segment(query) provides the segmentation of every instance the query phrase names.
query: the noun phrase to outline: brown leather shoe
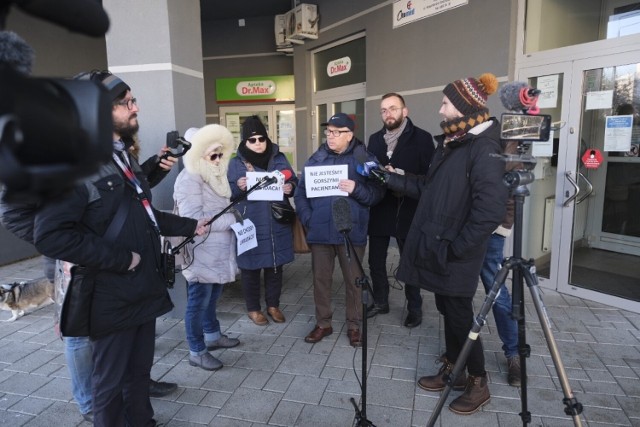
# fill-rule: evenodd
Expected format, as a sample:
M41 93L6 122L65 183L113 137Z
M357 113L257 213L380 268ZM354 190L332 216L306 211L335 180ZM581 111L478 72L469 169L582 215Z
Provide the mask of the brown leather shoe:
M268 315L272 318L274 322L279 323L284 323L286 319L284 315L278 307L268 307L267 311Z
M465 390L462 394L450 403L449 407L452 412L463 415L468 415L474 413L490 401L490 394L487 382L487 378L486 375L481 377L469 376Z
M265 315L260 311L250 311L252 312L248 312L248 316L256 325L261 326L267 325L269 322Z
M351 347L358 347L362 346L362 341L360 331L357 329L351 329L347 331L347 333Z
M446 377L450 375L454 365L447 359L445 355L442 355L437 361L442 363L442 364L437 374L430 376L421 377L418 381L418 386L423 389L429 391L440 391L444 389L447 383ZM463 371L459 373L458 377L452 387L453 390L461 390L465 388L467 381L466 373Z
M305 337L305 342L310 343L314 343L318 342L327 336L333 333L332 327L322 328L316 325L314 329Z

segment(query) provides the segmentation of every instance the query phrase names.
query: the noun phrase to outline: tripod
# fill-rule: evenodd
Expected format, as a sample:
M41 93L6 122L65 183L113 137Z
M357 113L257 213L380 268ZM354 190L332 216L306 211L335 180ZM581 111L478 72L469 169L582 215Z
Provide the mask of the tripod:
M362 263L348 234L348 230L341 231L345 239L348 258L351 251L357 263L359 270L363 276L356 278L355 285L361 290L362 314L362 349L361 370L362 374L361 391L361 408L360 410L353 396L350 400L355 410L354 427L376 427L372 422L367 419L366 412L366 404L367 400L366 395L367 388L366 384L367 380L367 320L366 311L370 301L371 288L369 279L364 272Z
M472 346L478 338L481 329L485 324L487 315L493 305L501 287L510 271L513 271L513 294L512 315L518 322L518 343L521 367L521 409L520 416L524 426L531 422L531 415L527 407L527 389L526 358L530 356L530 347L526 342L524 297L523 292L523 277L529 289L531 295L564 395L565 414L573 417L574 425L578 427L582 426L579 414L583 408L573 394L550 327L550 322L541 296L533 259L525 260L521 257L522 251L522 225L524 198L530 194L526 185L534 181L534 176L532 172L524 170L517 170L506 173L503 179L504 183L512 190L511 194L515 202L514 233L514 241L513 256L506 260L494 279L490 292L488 292L449 377L447 378L446 385L428 422L427 426L434 426L450 391L457 377L465 367L468 356Z

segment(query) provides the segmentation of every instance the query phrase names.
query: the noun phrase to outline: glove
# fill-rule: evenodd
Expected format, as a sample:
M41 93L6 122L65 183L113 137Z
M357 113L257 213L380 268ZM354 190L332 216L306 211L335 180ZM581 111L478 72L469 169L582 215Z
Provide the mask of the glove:
M377 169L371 169L369 172L369 177L377 182L382 185L386 185L388 181L390 173L384 169L380 169L376 168Z

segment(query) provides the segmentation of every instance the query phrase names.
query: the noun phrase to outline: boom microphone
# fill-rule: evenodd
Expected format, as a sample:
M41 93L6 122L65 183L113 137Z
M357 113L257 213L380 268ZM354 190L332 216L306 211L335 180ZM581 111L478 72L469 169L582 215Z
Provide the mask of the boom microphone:
M48 0L15 0L15 4L21 9L29 14L45 20L62 26L72 31L95 37L103 37L109 28L109 19L100 2L92 0L58 0L54 1Z
M332 203L332 217L337 230L344 235L345 246L347 258L350 258L350 253L348 235L352 228L351 213L351 208L349 202L343 197L339 197Z
M34 54L33 48L24 40L14 32L8 31L0 31L0 65L5 65L24 75L29 75L31 72L33 62Z
M526 111L532 114L536 114L540 111L536 104L537 104L538 95L542 92L540 90L533 88L526 83L522 82L512 82L502 86L499 91L499 96L503 106L508 110L515 111Z

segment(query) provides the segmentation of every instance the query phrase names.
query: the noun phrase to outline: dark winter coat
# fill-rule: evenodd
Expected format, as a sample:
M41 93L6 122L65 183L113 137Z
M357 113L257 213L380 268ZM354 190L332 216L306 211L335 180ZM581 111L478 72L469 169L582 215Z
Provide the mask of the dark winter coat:
M350 205L352 227L349 236L355 246L365 246L367 242L367 230L369 218L369 207L379 202L384 194L384 188L356 172L358 166L367 161L373 161L374 157L359 140L353 138L348 148L343 153L338 154L330 150L325 143L313 154L305 164L305 168L309 166L342 165L348 165L348 178L356 182L354 191L346 198ZM295 197L296 210L301 221L307 230L307 243L312 244L329 244L336 245L344 243L344 236L336 229L332 213L332 202L340 196L307 198L306 193L304 171L299 186L296 190Z
M255 224L258 246L238 256L237 263L239 268L253 270L263 268L272 268L292 262L294 258L292 225L278 223L273 219L270 201L249 201L243 200L235 207L245 219L249 219ZM245 193L237 185L238 179L246 176L247 168L242 155L239 150L236 156L229 162L229 169L227 174L232 192L232 200ZM298 180L292 168L284 154L280 153L276 144L272 144L272 155L268 164L267 172L289 170L293 176L286 182L297 186ZM265 172L265 171L253 165L255 172Z
M103 165L97 174L62 197L49 201L38 211L35 221L34 238L37 249L44 255L82 265L95 272L95 287L91 311L90 336L96 337L137 326L152 320L173 308L161 269L160 235L155 229L132 184L128 182L114 162ZM191 237L196 230L197 221L153 209L162 235ZM102 237L122 202L129 204L126 220L114 241L107 241ZM146 195L151 199L151 192L140 166L131 158L132 167ZM134 270L128 270L132 260L132 252L140 253L141 261Z
M426 175L435 147L431 134L413 125L412 121L407 117L407 123L403 132L400 136L392 156L391 161L387 156L387 146L383 136L386 132L385 127L370 136L368 146L368 151L376 156L379 163L384 167L390 163L395 168L399 168L410 174L419 175ZM405 239L418 204L417 200L399 193L387 190L382 201L371 208L368 232L370 236L391 236Z
M443 136L436 137L438 144L427 177L391 174L388 183L389 188L419 198L418 207L406 241L398 272L398 278L406 283L419 284L422 288L438 294L459 297L472 297L475 293L488 239L504 217L507 197L507 188L502 181L505 168L504 162L494 155L502 152L499 136L499 122L492 118L490 127L476 135L469 133L460 140L443 145Z

